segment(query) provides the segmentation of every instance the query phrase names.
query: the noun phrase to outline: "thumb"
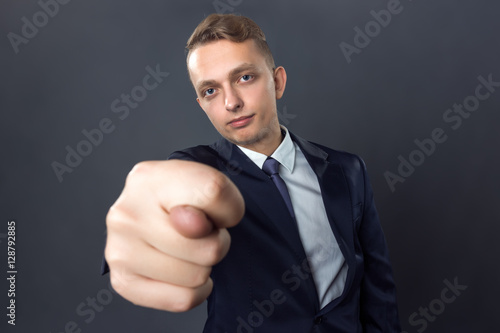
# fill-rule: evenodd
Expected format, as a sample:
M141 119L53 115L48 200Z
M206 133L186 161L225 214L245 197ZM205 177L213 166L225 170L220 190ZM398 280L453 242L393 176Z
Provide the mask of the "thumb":
M199 238L203 238L211 233L215 226L207 217L203 211L191 206L183 205L185 206L175 206L170 209L170 221L175 230L185 237L194 239Z

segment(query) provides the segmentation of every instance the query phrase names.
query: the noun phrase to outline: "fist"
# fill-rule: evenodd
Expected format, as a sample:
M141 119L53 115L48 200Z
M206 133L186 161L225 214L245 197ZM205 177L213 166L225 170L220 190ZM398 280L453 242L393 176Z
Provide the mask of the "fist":
M110 268L110 277L113 288L126 299L137 305L175 312L186 311L200 304L210 295L213 285L210 275L212 266L219 262L228 252L230 245L230 237L226 228L234 226L240 221L244 213L244 201L237 187L223 174L215 169L201 163L178 160L141 162L134 167L128 176L122 193L107 213L107 238L105 257Z

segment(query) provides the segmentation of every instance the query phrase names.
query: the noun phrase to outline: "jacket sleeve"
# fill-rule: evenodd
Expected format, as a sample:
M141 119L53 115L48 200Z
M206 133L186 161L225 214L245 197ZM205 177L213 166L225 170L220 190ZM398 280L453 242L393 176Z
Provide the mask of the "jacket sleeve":
M396 290L387 246L374 201L373 192L369 181L364 162L358 157L361 166L362 178L360 182L362 188L356 189L362 192L364 205L363 210L358 226L358 236L364 260L364 275L361 282L360 297L360 320L363 326L363 332L368 333L397 333L401 332L396 296Z

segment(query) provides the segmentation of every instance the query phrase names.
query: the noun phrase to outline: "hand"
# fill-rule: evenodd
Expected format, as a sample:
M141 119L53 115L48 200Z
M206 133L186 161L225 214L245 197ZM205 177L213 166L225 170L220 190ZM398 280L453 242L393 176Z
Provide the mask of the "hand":
M230 237L226 228L234 226L240 221L244 213L244 201L237 187L223 174L215 169L201 163L178 160L152 161L138 163L128 175L123 192L110 209L107 216L107 243L105 251L105 257L110 268L110 277L113 288L126 299L137 305L175 312L186 311L200 304L210 295L213 285L210 275L212 266L219 262L228 252L230 245Z

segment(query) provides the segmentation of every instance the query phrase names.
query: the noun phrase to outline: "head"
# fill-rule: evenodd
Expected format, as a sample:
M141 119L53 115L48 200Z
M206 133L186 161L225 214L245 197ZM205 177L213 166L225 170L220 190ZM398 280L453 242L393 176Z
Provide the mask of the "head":
M220 134L233 143L270 155L282 140L277 114L276 100L282 97L286 83L286 73L283 67L276 67L264 34L257 24L248 18L231 14L212 14L201 22L190 37L186 47L188 49L187 64L189 75L196 92L198 102Z

